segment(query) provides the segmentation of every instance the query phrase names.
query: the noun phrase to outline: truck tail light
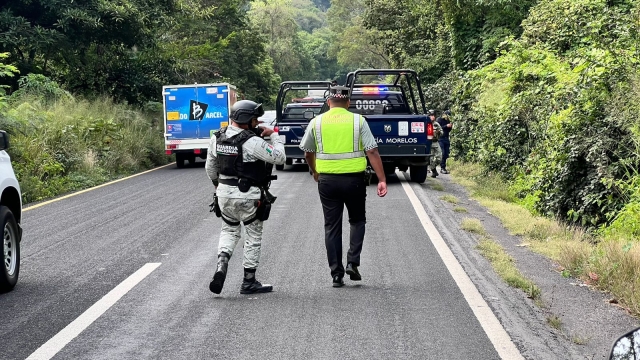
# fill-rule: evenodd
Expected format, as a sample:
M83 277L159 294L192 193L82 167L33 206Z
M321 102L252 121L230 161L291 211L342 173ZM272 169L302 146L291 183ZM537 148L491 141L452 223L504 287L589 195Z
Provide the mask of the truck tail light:
M173 149L177 149L177 144L169 144L171 145L166 145L166 149L168 150Z
M434 134L433 127L432 123L428 123L427 126L427 138L428 140L432 140Z
M279 132L279 127L278 126L274 126L273 130L275 131L273 132Z
M194 154L200 154L201 153L201 149L194 149Z
M165 153L167 155L171 155L172 153L172 151L170 150L166 150Z

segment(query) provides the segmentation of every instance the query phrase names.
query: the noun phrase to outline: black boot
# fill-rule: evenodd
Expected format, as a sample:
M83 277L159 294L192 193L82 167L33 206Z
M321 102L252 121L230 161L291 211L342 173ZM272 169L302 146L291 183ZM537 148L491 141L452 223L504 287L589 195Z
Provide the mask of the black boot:
M264 293L273 291L273 286L268 284L262 285L255 277L255 273L256 269L245 269L244 277L240 292L242 294Z
M362 280L362 278L358 270L358 268L357 266L352 264L353 263L349 263L346 268L346 273L350 275L350 279L353 281L358 281Z
M438 172L437 172L436 168L433 168L431 171L431 176L432 178L436 178L438 176Z
M226 276L228 265L229 258L229 254L225 253L226 252L221 252L218 258L218 262L215 274L209 286L210 291L216 294L220 294L223 287Z

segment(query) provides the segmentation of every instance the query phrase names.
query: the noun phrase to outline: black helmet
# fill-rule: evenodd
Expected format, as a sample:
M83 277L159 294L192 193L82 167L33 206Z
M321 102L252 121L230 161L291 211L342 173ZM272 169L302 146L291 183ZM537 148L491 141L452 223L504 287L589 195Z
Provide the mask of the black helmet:
M431 115L435 115L435 110L431 109L429 111L428 109L428 114Z
M235 122L239 124L249 124L254 117L260 117L265 114L262 105L250 100L242 100L237 102L232 106L231 111L231 119Z
M450 110L446 110L445 112L444 110L444 114L448 116L449 116L451 115L451 111Z

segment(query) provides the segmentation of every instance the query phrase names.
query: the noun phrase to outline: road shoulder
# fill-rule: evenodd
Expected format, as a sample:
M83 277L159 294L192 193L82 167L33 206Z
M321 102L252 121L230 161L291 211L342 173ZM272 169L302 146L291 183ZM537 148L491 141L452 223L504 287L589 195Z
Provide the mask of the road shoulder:
M591 290L572 278L564 278L553 261L521 245L521 237L511 235L498 218L472 198L464 187L453 182L450 175L441 175L436 179L430 179L424 184L412 186L421 188L421 200L430 215L437 217L434 222L445 230L443 236L472 278L505 326L516 343L520 338L524 357L538 358L549 349L555 354L566 354L574 358L600 359L605 358L614 339L640 323L619 308L610 304L607 294ZM494 272L489 262L481 256L476 247L481 237L460 229L463 219L479 219L490 237L501 246L515 261L515 265L523 275L534 282L541 290L541 301L530 300L524 292L507 286ZM549 318L557 318L556 328L548 324ZM447 195L455 197L458 204L450 203ZM484 277L470 275L474 272L484 272ZM523 322L518 326L517 317L522 317ZM525 320L527 313L533 320ZM461 212L460 208L464 208L467 212Z

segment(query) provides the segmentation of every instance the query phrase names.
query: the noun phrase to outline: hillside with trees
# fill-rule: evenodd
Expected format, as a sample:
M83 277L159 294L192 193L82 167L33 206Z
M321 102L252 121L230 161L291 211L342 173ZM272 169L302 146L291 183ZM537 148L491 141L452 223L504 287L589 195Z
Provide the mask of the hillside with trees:
M353 53L341 53L334 45L336 35L327 19L332 7L328 0L273 0L252 2L237 0L168 0L160 1L128 0L117 2L94 0L80 2L68 0L44 0L27 2L10 0L0 6L0 127L12 136L11 155L22 186L25 204L90 186L168 162L170 158L164 155L161 93L162 85L226 82L236 85L243 96L263 103L268 107L273 105L279 84L282 80L329 80L344 77L356 57Z

